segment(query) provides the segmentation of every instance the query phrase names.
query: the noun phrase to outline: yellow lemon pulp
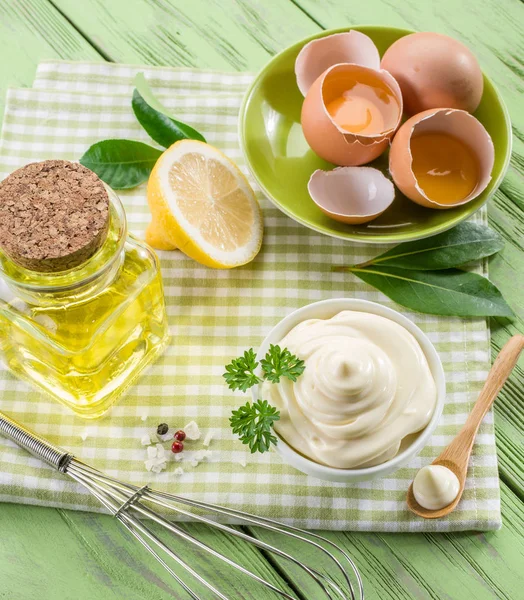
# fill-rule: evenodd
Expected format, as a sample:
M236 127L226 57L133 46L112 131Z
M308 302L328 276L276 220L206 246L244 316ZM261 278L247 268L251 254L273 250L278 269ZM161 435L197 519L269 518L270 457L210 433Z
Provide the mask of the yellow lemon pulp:
M217 268L229 268L247 263L253 259L259 251L262 240L262 215L254 193L246 179L236 165L217 149L202 142L191 140L183 140L176 143L164 152L153 169L148 185L148 200L153 219L146 233L146 241L158 249L167 250L178 248L192 258L205 265Z

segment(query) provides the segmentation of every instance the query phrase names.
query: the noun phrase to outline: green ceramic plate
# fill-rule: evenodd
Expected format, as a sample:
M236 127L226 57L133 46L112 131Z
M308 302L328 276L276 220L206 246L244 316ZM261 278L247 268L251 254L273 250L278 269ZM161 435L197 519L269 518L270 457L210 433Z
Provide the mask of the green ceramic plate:
M261 188L277 207L296 221L319 232L339 238L366 243L390 243L418 239L436 234L454 226L474 213L485 203L501 183L509 163L511 151L511 126L508 112L500 95L488 77L484 76L484 91L481 103L474 115L483 123L493 140L495 148L495 162L490 185L481 195L468 204L449 210L433 210L422 207L410 201L397 190L396 199L387 211L374 221L363 225L346 225L330 219L321 212L309 197L306 184L315 169L332 169L332 165L319 158L309 149L301 130L300 115L303 98L296 85L294 70L295 59L303 45L314 39L350 29L344 28L324 32L301 41L278 54L262 69L247 92L241 109L239 126L241 144L250 169ZM375 42L381 55L393 42L413 31L385 27L359 26L354 28L366 34ZM383 155L372 164L387 174L387 156Z

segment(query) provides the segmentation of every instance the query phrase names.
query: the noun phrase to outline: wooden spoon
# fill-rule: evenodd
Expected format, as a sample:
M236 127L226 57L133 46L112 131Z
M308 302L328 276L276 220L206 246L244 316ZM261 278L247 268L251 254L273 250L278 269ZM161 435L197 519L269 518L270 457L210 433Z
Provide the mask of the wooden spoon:
M432 465L441 465L451 470L458 478L460 485L458 494L453 502L441 509L433 510L424 508L416 500L413 491L413 483L409 487L407 495L407 505L412 512L424 518L430 519L444 517L453 511L459 502L463 492L467 475L468 462L473 446L475 437L481 422L497 396L518 360L520 354L524 347L524 335L514 335L504 346L497 357L489 373L485 384L465 424L455 438L439 456L433 461Z

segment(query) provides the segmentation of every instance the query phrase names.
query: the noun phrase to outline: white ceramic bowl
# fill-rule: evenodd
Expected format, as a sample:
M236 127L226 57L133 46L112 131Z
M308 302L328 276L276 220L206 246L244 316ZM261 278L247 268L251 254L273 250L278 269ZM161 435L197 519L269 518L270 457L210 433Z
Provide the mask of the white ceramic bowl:
M446 390L444 373L441 361L434 347L427 337L413 322L394 310L373 302L356 299L329 299L307 305L289 314L272 329L261 345L258 352L258 360L266 355L270 344L279 344L288 332L302 321L313 318L327 319L344 310L360 311L380 315L400 324L416 338L426 356L431 372L436 382L437 400L434 414L425 429L421 431L411 444L391 460L376 466L354 469L340 469L316 463L296 451L277 435L278 441L276 448L285 461L303 473L325 480L348 483L376 479L387 475L405 465L420 452L427 443L437 425L443 410ZM253 400L258 397L258 386L254 386L252 390Z

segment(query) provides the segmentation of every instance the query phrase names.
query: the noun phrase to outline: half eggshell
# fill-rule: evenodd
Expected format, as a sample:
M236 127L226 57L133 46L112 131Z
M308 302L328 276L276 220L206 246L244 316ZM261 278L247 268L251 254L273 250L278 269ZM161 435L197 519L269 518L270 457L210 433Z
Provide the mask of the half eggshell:
M320 210L333 219L346 224L361 224L371 221L381 215L393 202L395 195L395 189L392 182L379 170L371 167L340 167L330 171L316 170L312 175L308 184L308 190L311 197Z
M367 35L355 30L336 34L313 40L305 45L298 55L295 64L295 71L297 84L304 97L312 85L319 76L331 66L341 63L352 63L378 70L380 66L380 58L378 50L373 41Z
M376 158L388 148L391 138L400 124L403 108L402 97L399 85L388 72L358 65L345 63L334 65L327 69L313 84L307 94L302 107L301 122L304 135L308 143L315 153L325 160L340 166L356 166L368 163ZM365 81L375 78L379 80L389 88L398 105L398 114L387 126L384 131L376 134L361 134L351 133L338 126L329 113L326 106L329 101L342 94L344 89L344 80L359 80L359 75Z
M494 147L490 136L482 124L468 112L457 109L442 108L427 110L413 116L400 127L392 142L389 157L389 169L394 182L403 194L416 203L426 207L443 210L462 205L472 200L482 193L489 184L494 163ZM462 200L453 204L440 204L429 198L420 186L412 169L411 139L414 135L429 132L437 132L450 135L466 144L476 156L478 162L480 175L477 185L471 193Z

